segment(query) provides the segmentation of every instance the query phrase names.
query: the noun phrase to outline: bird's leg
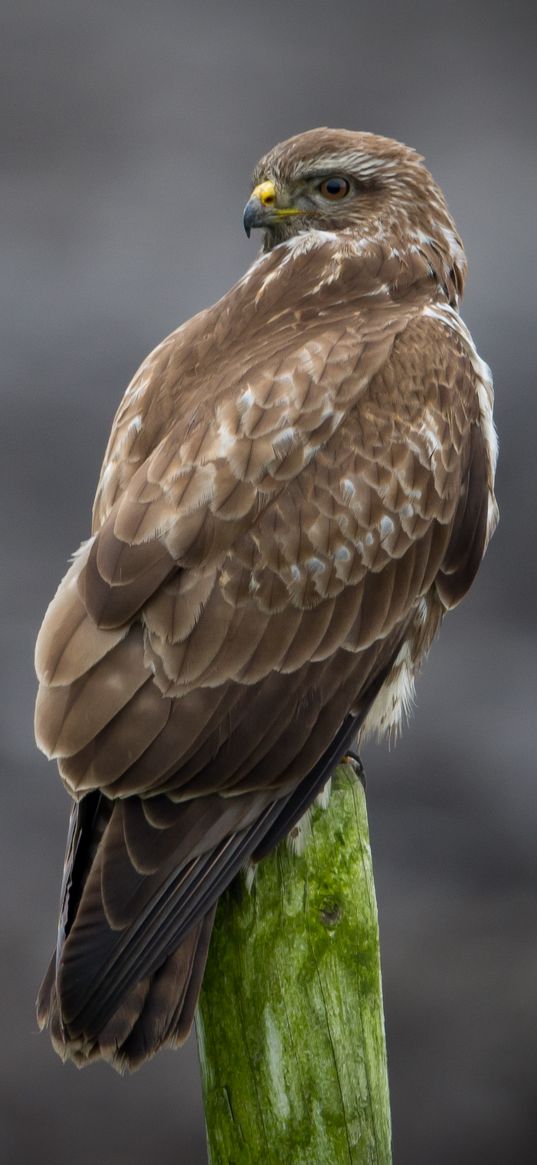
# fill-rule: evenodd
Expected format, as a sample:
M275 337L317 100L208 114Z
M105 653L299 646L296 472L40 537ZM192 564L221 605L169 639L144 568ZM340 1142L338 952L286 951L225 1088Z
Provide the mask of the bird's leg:
M340 761L340 764L345 764L351 767L360 781L365 791L366 789L366 777L364 768L360 756L352 750L348 749Z

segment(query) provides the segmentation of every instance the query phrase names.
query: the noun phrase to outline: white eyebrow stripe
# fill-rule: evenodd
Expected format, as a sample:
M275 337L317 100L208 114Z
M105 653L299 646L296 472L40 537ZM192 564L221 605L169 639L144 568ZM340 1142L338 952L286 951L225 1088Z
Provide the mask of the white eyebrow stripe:
M359 176L369 177L379 173L395 172L397 168L397 161L389 159L371 156L364 152L350 151L332 155L328 155L317 160L311 170L306 171L304 177L308 179L324 176L328 172L339 172L347 170Z

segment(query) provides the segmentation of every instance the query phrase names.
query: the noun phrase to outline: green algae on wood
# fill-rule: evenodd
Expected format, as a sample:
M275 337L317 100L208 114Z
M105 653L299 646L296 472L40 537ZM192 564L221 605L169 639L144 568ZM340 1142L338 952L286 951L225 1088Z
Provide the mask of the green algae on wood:
M391 1165L391 1135L376 903L364 791L349 765L340 765L334 776L328 809L314 807L303 853L294 855L286 841L258 865L250 892L243 877L236 879L219 903L197 1020L210 1163L218 1165Z

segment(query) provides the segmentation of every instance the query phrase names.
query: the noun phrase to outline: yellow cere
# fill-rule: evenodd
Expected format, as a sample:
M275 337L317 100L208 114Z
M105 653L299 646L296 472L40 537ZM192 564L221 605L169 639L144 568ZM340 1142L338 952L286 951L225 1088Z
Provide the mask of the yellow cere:
M300 209L292 207L278 207L275 205L276 201L276 188L272 181L268 180L257 185L254 189L251 196L252 199L258 199L261 204L264 208L273 208L274 213L279 217L300 214Z
M265 181L255 187L252 193L252 198L257 198L261 203L265 207L272 205L275 201L276 197L276 190L273 182L269 181Z

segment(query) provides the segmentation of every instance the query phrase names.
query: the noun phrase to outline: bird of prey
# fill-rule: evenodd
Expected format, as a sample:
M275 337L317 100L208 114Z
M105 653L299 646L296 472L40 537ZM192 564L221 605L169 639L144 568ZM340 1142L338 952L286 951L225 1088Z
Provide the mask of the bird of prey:
M148 356L125 393L113 424L95 499L92 537L81 545L46 614L36 647L38 744L57 764L73 803L63 878L57 947L38 999L39 1023L49 1025L56 1050L80 1066L100 1056L120 1070L136 1067L161 1047L181 1044L190 1029L205 963L217 899L242 866L267 854L305 812L350 744L365 733L394 731L412 696L414 675L444 616L469 589L497 520L493 488L496 453L490 375L458 313L467 261L443 195L414 149L373 134L321 128L298 135L274 147L256 166L244 227L262 230L263 250L238 283L215 304L177 329Z

